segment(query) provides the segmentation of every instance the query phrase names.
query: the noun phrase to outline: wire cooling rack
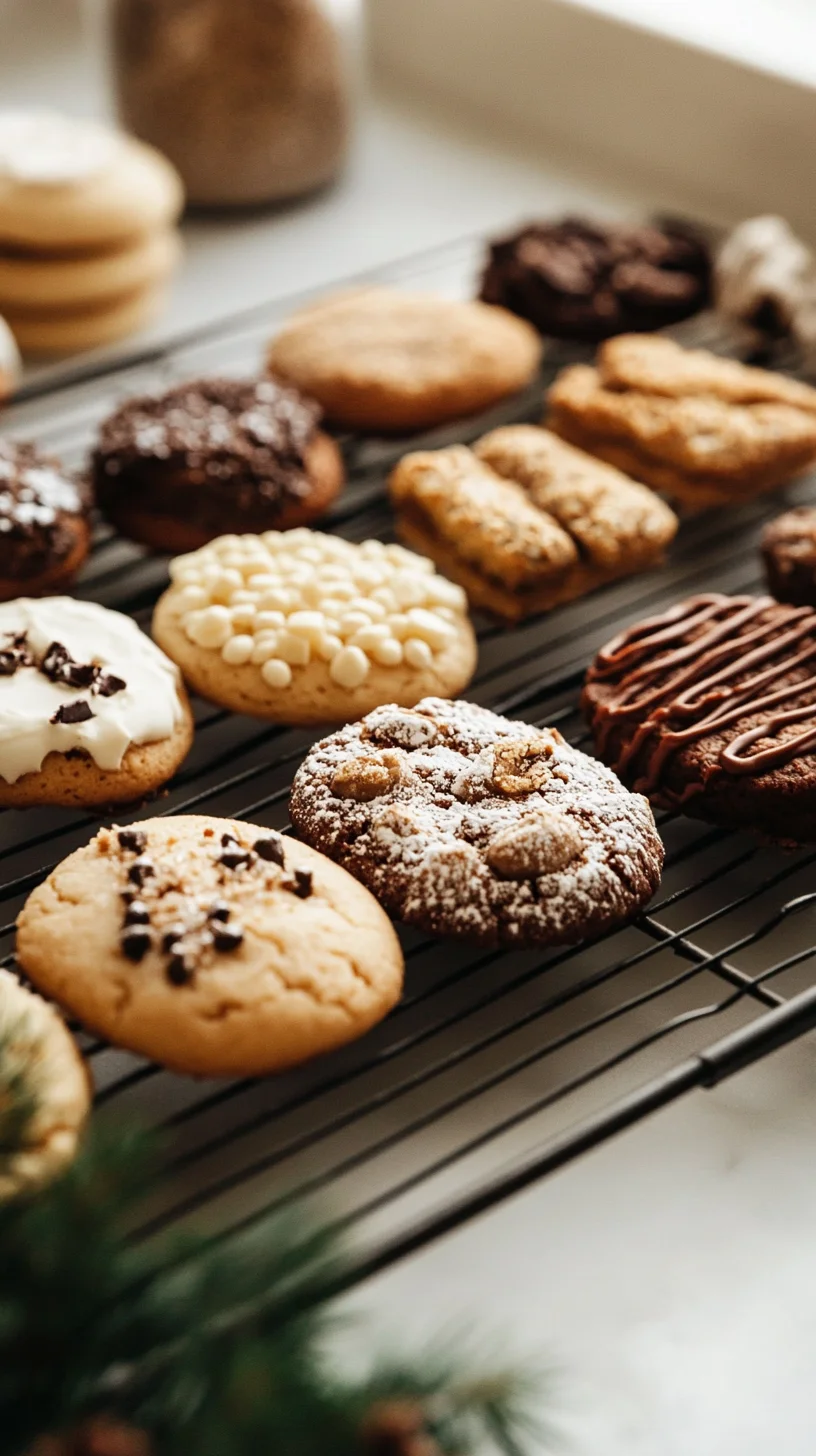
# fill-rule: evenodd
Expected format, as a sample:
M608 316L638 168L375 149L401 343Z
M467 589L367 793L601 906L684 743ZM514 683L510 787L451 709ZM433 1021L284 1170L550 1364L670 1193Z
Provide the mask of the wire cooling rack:
M708 1087L816 1025L815 847L787 856L750 838L665 814L659 821L667 852L665 879L653 904L628 927L578 948L485 953L403 932L408 974L404 999L388 1020L359 1043L278 1079L210 1083L179 1077L83 1035L101 1107L112 1117L134 1115L171 1133L171 1179L133 1236L141 1240L191 1221L218 1241L263 1233L265 1219L295 1201L344 1227L354 1254L353 1279L387 1266L693 1088ZM591 748L576 705L585 667L598 647L623 625L700 589L746 592L759 586L756 534L778 502L704 516L683 526L667 567L611 587L510 631L479 619L479 669L469 694L475 701L534 723L556 725L575 746ZM123 396L199 373L257 371L265 341L296 300L251 313L117 365L88 367L57 387L33 388L3 418L4 430L34 439L76 464L85 457L97 421ZM133 816L200 810L286 828L288 786L313 735L240 718L198 702L196 746L164 797ZM34 810L0 815L1 950L12 954L14 918L28 893L60 858L92 836L99 821L88 814ZM102 529L77 593L130 613L147 628L153 603L166 582L166 565ZM351 481L326 527L357 540L393 533L383 478L407 442L345 439ZM482 244L469 239L371 275L460 296L471 291ZM423 446L475 436L494 423L540 416L542 384L490 415L421 439ZM686 340L725 350L735 343L708 317L682 327ZM545 383L570 352L553 345L545 367ZM816 499L816 480L790 491L793 500Z

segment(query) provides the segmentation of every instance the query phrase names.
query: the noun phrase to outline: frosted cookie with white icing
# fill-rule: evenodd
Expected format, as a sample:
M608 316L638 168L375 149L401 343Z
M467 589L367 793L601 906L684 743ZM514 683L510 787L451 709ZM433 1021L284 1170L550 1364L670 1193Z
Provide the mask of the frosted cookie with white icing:
M540 729L500 717L472 704L430 698L409 712L394 705L381 708L317 744L308 754L293 783L290 807L292 822L305 841L335 859L364 884L393 915L431 934L451 936L485 946L574 943L626 922L646 904L659 885L664 851L647 799L627 791L611 771L566 743L556 729Z
M400 998L404 961L393 927L372 896L339 867L307 847L257 825L203 816L171 816L100 831L90 843L68 856L30 896L18 920L17 958L31 979L99 1035L180 1071L207 1076L260 1075L278 1071L356 1039L382 1018Z
M0 317L0 402L10 397L16 390L20 381L21 373L21 360L18 348L11 330L5 320Z
M85 561L91 541L89 492L84 483L54 459L42 453L32 444L0 440L0 599L14 598L22 592L35 594L70 585Z
M73 1158L91 1105L91 1080L74 1040L56 1009L20 983L12 973L0 969L0 1044L4 1052L0 1069L0 1201L37 1188L61 1172ZM3 1138L3 1109L9 1105L8 1093L15 1084L22 1084L32 1097L31 1112L10 1147Z
M101 805L134 801L154 791L171 777L192 746L193 724L189 703L176 668L130 618L100 606L62 596L38 599L22 598L0 605L0 805L23 807L36 804Z
M156 641L179 666L189 685L204 697L235 711L291 725L346 723L386 701L410 706L429 694L455 695L468 684L475 668L477 649L463 590L439 575L430 561L400 547L372 540L359 544L299 527L295 531L220 537L201 550L171 562L172 585L157 604L152 628Z

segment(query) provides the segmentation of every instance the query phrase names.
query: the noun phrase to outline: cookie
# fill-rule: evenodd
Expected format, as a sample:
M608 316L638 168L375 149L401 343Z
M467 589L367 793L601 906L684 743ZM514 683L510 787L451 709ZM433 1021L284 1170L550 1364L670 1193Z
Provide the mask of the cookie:
M816 345L816 260L812 251L792 230L783 218L770 215L754 217L741 222L727 237L717 253L715 272L715 294L717 310L725 317L751 325L772 336L790 335L809 351Z
M769 590L778 601L800 605L816 606L816 506L800 506L782 514L765 527L761 540L761 550L764 561Z
M629 784L657 804L727 827L751 830L781 842L816 842L816 610L777 604L770 597L728 596L711 593L689 598L668 611L642 621L612 640L598 655L587 676L582 702L600 756Z
M181 258L181 242L177 232L168 227L153 232L138 235L121 246L97 254L73 253L64 255L0 252L0 311L34 312L39 315L88 310L165 283L175 271Z
M20 807L42 804L73 806L105 805L138 800L167 782L187 754L193 738L192 714L176 668L128 617L95 604L64 597L22 598L0 605L0 805Z
M0 318L0 403L12 396L19 384L22 370L20 355L16 342L10 328L4 319Z
M42 453L32 444L0 440L0 600L12 598L23 592L37 594L70 584L86 559L91 544L90 505L87 489L79 479L64 469L58 461Z
M100 1036L181 1072L210 1077L264 1075L282 1070L358 1038L383 1017L400 998L404 962L393 928L373 897L342 870L312 850L257 825L201 816L150 819L123 829L104 829L60 864L28 899L18 920L17 958L31 979Z
M503 310L474 302L451 301L431 294L411 294L385 288L371 288L322 300L293 315L270 346L268 362L271 372L317 399L332 422L352 429L389 432L417 430L476 413L523 388L534 378L540 362L541 342L533 328Z
M543 335L594 342L621 333L659 329L689 317L709 304L711 264L709 249L702 239L676 227L601 223L572 217L553 223L533 223L491 244L479 295L486 302L503 306L532 323Z
M609 341L599 350L596 367L576 365L560 373L548 395L548 425L560 436L676 500L689 511L740 502L778 488L816 461L816 390L796 381L699 351L686 351L669 339L647 336L624 336Z
M556 730L532 728L468 703L428 698L411 711L388 704L314 746L293 782L290 813L299 835L346 867L396 916L431 934L460 938L483 946L573 943L627 921L649 900L659 883L664 853L647 800L626 791L612 772L567 744Z
M90 1106L91 1088L89 1073L66 1026L54 1008L24 986L10 972L0 969L0 1046L3 1055L0 1070L0 1109L5 1109L7 1092L25 1090L34 1102L30 1117L26 1119L22 1145L15 1152L0 1144L0 1202L24 1192L31 1192L60 1173L75 1155Z
M272 380L243 380L214 378L182 383L163 394L127 400L103 423L91 466L98 506L122 534L162 551L192 551L224 533L286 529L308 523L324 512L340 492L345 474L337 444L318 428L320 406Z
M444 573L464 587L471 602L511 621L552 608L610 581L656 564L677 530L677 521L670 509L649 490L534 426L509 426L490 433L471 450L463 446L405 456L393 473L389 484L399 532L410 545L430 556Z
M153 148L98 123L48 112L0 110L0 248L45 252L96 251L172 225L181 213L184 195L176 170Z
M221 537L199 552L171 562L172 585L157 603L152 629L157 642L178 665L194 691L226 708L289 725L345 723L385 701L399 701L409 707L430 692L458 693L467 685L475 669L477 648L462 589L435 573L432 563L401 548L370 540L358 545L333 536L301 529L286 533Z
M147 328L159 317L166 302L166 288L151 286L110 302L76 310L38 311L7 310L7 321L23 353L34 356L60 356L83 352L113 344Z

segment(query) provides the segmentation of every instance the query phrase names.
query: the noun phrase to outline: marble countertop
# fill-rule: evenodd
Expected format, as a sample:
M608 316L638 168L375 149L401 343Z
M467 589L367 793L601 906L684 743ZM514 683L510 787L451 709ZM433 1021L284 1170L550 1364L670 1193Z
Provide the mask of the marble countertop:
M808 1039L710 1093L693 1095L360 1290L348 1303L366 1311L394 1348L450 1325L484 1330L487 1353L494 1349L539 1353L559 1369L549 1409L578 1456L812 1456L812 1367L816 1351L816 1183L812 1171L816 1157L816 1057ZM618 179L575 177L492 127L489 138L426 110L419 116L382 101L367 104L349 173L335 189L289 210L228 221L197 221L186 225L187 262L159 334L166 334L478 229L493 230L525 214L577 207L632 212L672 197L644 197ZM55 22L46 51L32 54L21 31L9 31L14 6L0 13L0 81L4 102L22 100L94 109L99 101L66 32Z

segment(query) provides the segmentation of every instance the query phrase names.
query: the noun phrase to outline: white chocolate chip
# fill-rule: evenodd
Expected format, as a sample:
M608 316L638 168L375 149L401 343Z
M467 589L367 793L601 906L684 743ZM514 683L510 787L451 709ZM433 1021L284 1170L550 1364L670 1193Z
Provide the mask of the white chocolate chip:
M207 648L221 648L232 634L232 624L227 606L215 605L193 613L184 623L185 632L188 638L197 645Z
M296 611L289 616L286 623L288 630L304 637L313 644L325 635L325 619L322 613L317 611Z
M261 675L265 683L272 688L282 689L288 687L292 681L292 671L290 666L280 659L272 658L263 663L261 670Z
M238 666L243 665L250 661L255 647L254 639L250 635L240 634L227 640L221 650L222 659L229 665Z
M346 613L340 618L339 625L340 634L345 638L351 637L362 628L370 624L371 618L367 613L360 611Z
M205 605L208 600L207 592L200 586L191 583L183 587L178 600L180 609L184 612L192 611Z
M255 639L251 657L253 664L260 665L277 655L278 635L269 633Z
M389 636L373 646L371 650L371 655L378 664L385 667L395 667L401 664L403 660L403 645L394 638Z
M254 629L256 618L256 611L255 606L251 603L240 603L237 605L233 605L228 608L233 627Z
M371 593L371 600L376 602L382 605L387 613L395 613L400 609L396 597L389 587L379 587Z
M421 605L425 598L425 588L423 582L417 573L411 571L403 570L397 572L391 580L391 589L400 607L405 608Z
M429 644L432 649L440 649L447 645L455 634L450 624L434 614L422 608L417 607L409 609L407 615L412 626L412 631L414 635L421 638Z
M409 665L417 669L425 669L431 666L433 659L431 649L426 641L413 637L406 640L403 645L404 658Z
M310 662L311 650L309 639L285 629L279 633L278 640L277 655L286 663L292 666L305 666Z
M296 602L295 594L282 587L268 589L263 592L260 599L260 605L263 610L269 610L284 613L292 609Z
M284 625L285 619L283 612L276 610L263 609L257 612L255 619L255 628L256 632L264 631L269 629L276 630Z
M341 687L351 690L361 685L368 675L370 665L368 657L360 648L352 646L346 646L336 653L332 659L329 667L329 677Z
M384 623L377 623L362 628L352 637L351 645L357 646L366 651L374 648L377 644L389 639L393 640L388 625Z
M341 638L334 633L324 632L319 640L313 644L316 655L322 660L330 662L335 655L342 650L344 644Z

